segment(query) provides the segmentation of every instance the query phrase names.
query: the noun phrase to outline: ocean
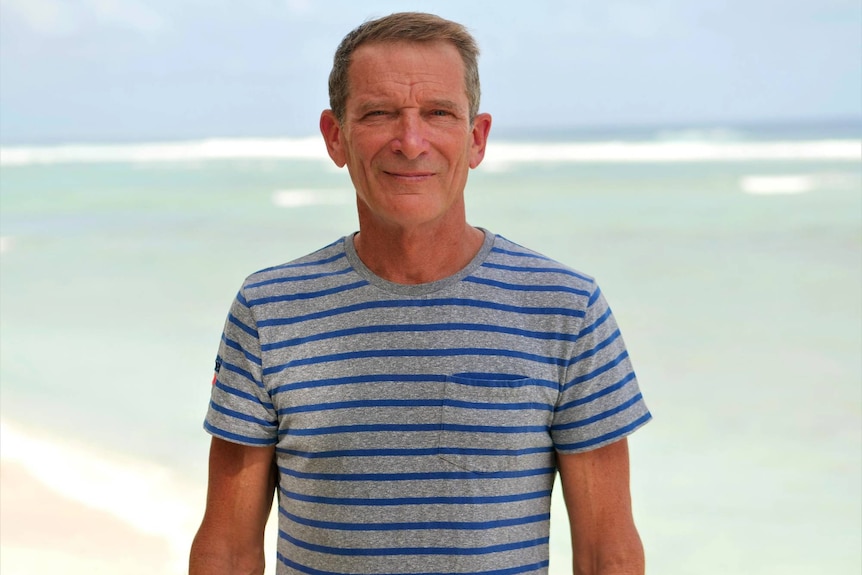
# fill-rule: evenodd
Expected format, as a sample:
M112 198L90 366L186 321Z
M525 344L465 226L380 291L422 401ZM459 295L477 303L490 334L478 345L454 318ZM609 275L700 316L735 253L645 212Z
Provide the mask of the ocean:
M652 128L492 134L485 162L469 176L468 220L596 277L617 315L654 421L630 438L635 515L647 552L648 572L659 574L858 574L862 568L862 140L862 125L838 123L708 128ZM349 176L331 164L318 137L289 139L222 139L125 144L3 147L0 152L0 452L50 490L116 517L139 531L168 540L175 557L165 573L181 573L190 540L203 512L208 437L202 429L220 332L231 301L246 274L299 257L358 228ZM551 574L570 572L567 527L559 496L554 498ZM15 524L2 525L3 542L14 540ZM26 566L5 563L4 573L27 573ZM0 492L6 502L15 497L7 484Z

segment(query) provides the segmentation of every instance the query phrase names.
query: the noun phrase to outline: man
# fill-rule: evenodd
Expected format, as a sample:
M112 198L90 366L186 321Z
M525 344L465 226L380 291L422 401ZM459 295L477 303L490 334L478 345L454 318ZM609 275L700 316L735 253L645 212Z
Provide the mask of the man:
M206 428L212 435L207 510L191 551L191 574L263 573L263 530L275 491L279 507L278 574L534 574L547 572L550 494L558 470L571 524L575 574L643 573L643 551L631 514L626 436L650 419L610 310L593 279L466 222L464 194L468 171L482 162L492 117L480 113L476 44L462 26L427 14L404 13L368 22L347 35L338 49L330 79L330 109L323 112L319 124L331 159L340 167L347 166L357 197L360 231L296 261L251 275L240 290L225 325Z

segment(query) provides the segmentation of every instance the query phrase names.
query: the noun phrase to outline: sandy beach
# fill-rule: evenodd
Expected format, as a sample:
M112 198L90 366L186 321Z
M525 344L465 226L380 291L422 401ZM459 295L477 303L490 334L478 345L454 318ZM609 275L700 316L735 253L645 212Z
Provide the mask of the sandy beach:
M108 513L58 495L18 464L4 461L0 470L0 572L10 575L36 575L48 573L86 574L99 573L123 573L129 575L163 573L178 573L170 542L162 537L144 534Z
M4 422L0 431L0 572L4 575L43 575L47 573L70 575L114 574L131 575L181 575L187 572L188 551L204 509L206 484L190 484L171 470L78 443L33 432ZM267 528L265 548L268 566L275 556L277 507L273 507Z
M0 570L5 575L122 573L126 575L178 574L185 572L187 549L193 535L203 493L179 484L168 471L108 454L94 452L82 446L25 433L4 423L0 436ZM128 494L139 492L137 499Z

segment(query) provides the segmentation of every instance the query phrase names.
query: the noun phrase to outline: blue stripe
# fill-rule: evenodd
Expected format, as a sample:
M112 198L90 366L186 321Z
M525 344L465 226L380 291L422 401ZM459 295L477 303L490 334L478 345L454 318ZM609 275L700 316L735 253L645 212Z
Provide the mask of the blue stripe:
M314 299L353 290L368 285L367 280L361 280L356 282L313 292L295 293L252 299L248 301L249 307L273 303Z
M531 410L536 411L553 411L555 407L551 404L545 404L536 402L502 403L472 402L449 399L424 399L420 400L404 399L380 399L378 400L362 400L346 401L286 407L277 411L279 416L289 415L297 413L304 413L344 409L365 408L396 407L439 407L443 406L456 408L513 411Z
M553 261L547 257L536 253L524 252L519 252L502 249L502 248L495 247L490 251L493 253L497 253L511 256L528 258L537 259L548 261ZM501 236L497 236L503 239L506 239ZM518 245L513 242L509 242L515 245Z
M534 273L557 273L580 279L592 284L594 280L591 277L585 276L563 267L558 268L536 267L513 266L484 262L482 267L500 270L519 272Z
M450 424L444 423L438 427L444 432L469 433L485 433L508 434L531 433L548 433L549 427L544 425L538 426L512 426L506 427L502 426L480 425Z
M313 428L290 428L279 430L279 435L296 436L316 436L346 433L383 432L429 432L440 431L474 433L518 434L519 433L548 433L548 426L515 426L507 427L499 426L481 425L441 424L435 423L433 424L365 424L347 425Z
M631 432L651 419L651 413L647 413L635 421L614 431L589 440L574 443L557 445L557 450L561 451L582 449L590 447L622 437Z
M460 372L452 375L456 378L467 380L482 380L476 385L483 385L486 383L495 383L499 382L507 386L519 386L524 382L533 381L523 375L503 372ZM465 380L465 384L469 383Z
M364 449L348 450L318 451L305 451L282 448L278 448L277 452L308 459L318 459L348 457L410 457L433 456L441 454L452 455L491 456L519 456L552 452L553 448L548 446L512 450L469 448L411 448Z
M210 405L211 409L224 415L247 422L256 424L262 427L275 429L277 426L277 421L269 421L238 412L217 404L215 401L211 400Z
M272 267L265 269L257 273L264 273L284 269L291 269L296 268L309 267L331 263L346 257L346 255L343 251L331 256L323 259L306 262L292 262ZM322 252L344 240L342 239L322 248L313 254L312 255Z
M449 349L432 349L368 350L348 352L297 359L284 364L264 368L263 372L264 376L272 375L293 367L357 359L407 357L451 357L468 355L479 356L493 356L517 358L540 363L564 366L569 365L569 361L559 358L549 357L503 349L469 348L453 348Z
M596 287L590 298L588 302L588 307L591 307L599 298L601 294L601 290L597 285Z
M587 327L582 329L577 335L578 338L582 337L591 333L607 321L612 315L611 309L607 308L603 314L598 318L594 322L594 323Z
M520 456L552 452L553 448L549 446L538 446L513 450L470 448L457 448L437 447L438 454L451 455L491 456Z
M300 345L312 342L341 337L382 333L396 333L411 332L415 333L449 331L474 331L506 334L544 340L576 341L580 334L574 334L551 332L541 332L496 325L469 323L440 323L438 324L395 324L363 326L354 328L336 330L262 345L262 351L267 351Z
M331 272L325 272L298 276L282 277L278 277L267 280L260 281L252 284L247 284L244 289L249 289L261 287L274 284L291 282L308 281L328 277L332 277L346 274L352 272L352 268L349 267L342 270Z
M260 338L257 330L250 327L245 324L238 319L233 314L229 313L228 318L229 322L237 326L243 331L254 338ZM237 296L238 298L241 296Z
M391 531L414 530L485 530L524 525L550 520L550 513L539 514L530 516L481 522L429 521L421 522L363 523L352 523L316 520L302 517L289 512L279 505L279 513L291 521L298 524L321 529L352 531Z
M235 373L255 383L258 387L263 388L263 384L255 378L253 374L246 370L234 364L223 361L221 365L220 372L224 370Z
M547 498L551 497L551 490L543 490L532 492L503 495L475 496L443 496L421 497L381 498L358 498L332 497L302 494L289 491L279 487L280 492L286 497L298 501L320 504L342 506L369 506L376 507L380 506L427 505L496 505Z
M443 298L439 299L419 300L400 300L370 301L289 318L276 318L260 321L257 327L266 327L288 325L329 317L366 310L379 309L442 306L473 307L517 314L532 315L558 315L566 317L582 318L586 313L582 310L566 308L514 306L487 301L462 298Z
M272 403L262 401L259 397L241 390L231 387L223 383L221 380L217 379L215 385L219 389L229 394L246 399L264 407L269 410L275 409Z
M543 570L549 566L549 561L545 560L537 563L514 567L477 572L461 572L457 575L519 575L530 572ZM278 560L289 567L307 575L352 575L353 572L337 572L325 571L305 566L295 562L289 559L280 553L277 553ZM445 572L428 572L390 573L387 575L453 575L449 570Z
M317 473L303 472L279 466L279 471L286 475L300 479L334 481L425 481L448 480L495 479L512 479L552 474L556 472L556 467L519 470L491 471L427 472L383 473Z
M361 556L365 557L376 556L404 556L437 555L472 556L505 552L534 547L548 544L549 538L545 537L536 539L481 547L403 547L381 548L345 548L328 546L310 543L294 538L282 530L279 530L279 537L298 547L325 554L345 556Z
M620 389L633 380L635 380L635 372L630 372L617 382L602 389L594 393L562 405L557 408L557 411L562 411L573 407L591 402L599 398L614 392Z
M351 376L319 380L315 380L285 384L277 387L271 391L271 395L301 389L355 384L374 383L403 382L420 383L424 382L435 383L441 383L446 381L446 376L441 375L423 374L381 374L379 375L371 375Z
M556 425L551 427L551 431L558 431L582 427L610 417L624 411L642 400L642 394L640 392L627 401L611 409L588 418L566 424Z
M463 281L514 291L535 292L554 292L569 293L581 296L589 296L590 292L565 286L547 285L532 285L514 284L470 276L463 279Z
M593 356L603 349L609 346L617 339L621 336L621 332L617 329L604 340L599 343L593 348L576 356L571 358L568 363L568 367L582 360Z
M612 369L624 361L628 356L627 350L621 353L615 358L609 362L588 373L573 379L562 387L564 392L573 386L587 381Z
M237 294L236 298L238 302L247 308L248 307L248 303L243 294L242 290L240 290Z
M261 359L247 351L237 342L228 338L225 334L222 334L222 340L228 348L234 349L240 352L250 361L254 363L259 366L263 365L262 364Z
M490 373L472 373L467 372L463 373L454 374L448 383L464 386L486 388L500 388L507 389L531 387L543 387L556 390L560 387L558 382L536 378L529 378L502 373L498 374Z
M236 442L253 444L263 446L271 446L276 444L276 438L259 438L241 435L221 429L205 421L204 426L205 430L218 437L231 441Z

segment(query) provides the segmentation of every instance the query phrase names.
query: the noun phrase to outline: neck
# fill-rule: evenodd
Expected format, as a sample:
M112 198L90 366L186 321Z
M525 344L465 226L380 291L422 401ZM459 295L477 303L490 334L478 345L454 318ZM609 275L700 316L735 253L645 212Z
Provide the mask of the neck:
M484 241L484 233L464 222L460 228L447 233L438 229L382 229L376 228L364 229L360 225L360 231L354 238L354 244L357 254L365 265L378 276L394 283L407 284L428 283L446 278L466 267L479 251Z

